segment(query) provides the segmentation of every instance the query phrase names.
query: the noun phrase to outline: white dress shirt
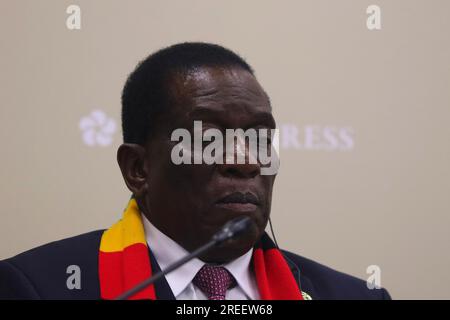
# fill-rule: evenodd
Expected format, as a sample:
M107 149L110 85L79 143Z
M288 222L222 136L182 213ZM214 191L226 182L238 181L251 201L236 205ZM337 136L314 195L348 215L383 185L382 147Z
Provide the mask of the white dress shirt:
M259 299L259 294L254 274L251 268L251 261L253 250L252 248L247 253L228 263L223 265L233 276L238 284L235 287L227 291L225 299L230 300L255 300ZM163 271L166 267L189 253L182 247L155 227L143 214L141 214L145 232L147 243L158 264ZM203 292L192 283L192 280L205 263L199 259L195 258L172 272L165 276L168 283L174 295L177 300L206 300L207 298Z

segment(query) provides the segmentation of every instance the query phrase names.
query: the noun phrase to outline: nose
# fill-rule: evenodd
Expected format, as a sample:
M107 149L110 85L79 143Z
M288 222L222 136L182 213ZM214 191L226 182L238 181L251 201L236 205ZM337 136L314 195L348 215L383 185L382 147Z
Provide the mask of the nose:
M260 174L261 172L256 150L251 151L244 137L238 136L237 139L234 139L227 143L224 152L223 164L218 164L219 171L223 176L239 178L253 178Z
M261 173L260 167L260 163L256 159L256 157L249 152L247 147L243 153L245 154L245 158L238 161L238 152L236 147L234 154L231 157L225 156L223 164L218 164L219 170L223 176L241 178L253 178Z

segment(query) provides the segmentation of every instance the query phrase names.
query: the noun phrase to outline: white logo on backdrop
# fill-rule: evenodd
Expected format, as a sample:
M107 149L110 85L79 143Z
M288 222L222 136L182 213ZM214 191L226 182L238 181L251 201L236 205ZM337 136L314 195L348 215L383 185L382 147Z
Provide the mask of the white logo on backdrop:
M92 114L82 118L79 123L79 127L82 133L82 138L85 144L89 146L108 146L112 144L113 136L116 130L116 123L114 119L107 116L103 111L99 110L95 110L90 113Z

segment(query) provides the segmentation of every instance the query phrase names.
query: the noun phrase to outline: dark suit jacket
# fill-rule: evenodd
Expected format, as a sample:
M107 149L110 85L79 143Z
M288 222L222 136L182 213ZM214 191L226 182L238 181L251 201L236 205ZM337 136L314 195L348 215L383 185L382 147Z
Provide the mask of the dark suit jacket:
M0 261L0 299L100 299L100 291L98 273L98 252L103 229L74 237L50 243L28 251L6 260ZM296 278L299 269L301 290L306 292L314 299L391 299L386 289L368 289L365 281L356 278L331 269L308 259L286 251L282 251L288 258L293 273ZM66 282L71 273L67 273L67 268L72 265L80 266L81 274L81 289L68 289ZM166 280L162 279L154 284L157 298L166 300L175 299ZM160 270L154 257L150 254L152 269L154 273ZM297 269L291 264L297 265Z

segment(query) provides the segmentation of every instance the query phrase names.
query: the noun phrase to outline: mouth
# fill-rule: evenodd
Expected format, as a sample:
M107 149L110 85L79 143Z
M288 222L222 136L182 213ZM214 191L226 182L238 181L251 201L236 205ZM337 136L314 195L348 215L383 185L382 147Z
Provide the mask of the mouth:
M215 204L218 207L227 210L238 212L250 212L255 211L260 204L258 197L252 193L248 192L247 193L237 192L229 194L218 200Z

